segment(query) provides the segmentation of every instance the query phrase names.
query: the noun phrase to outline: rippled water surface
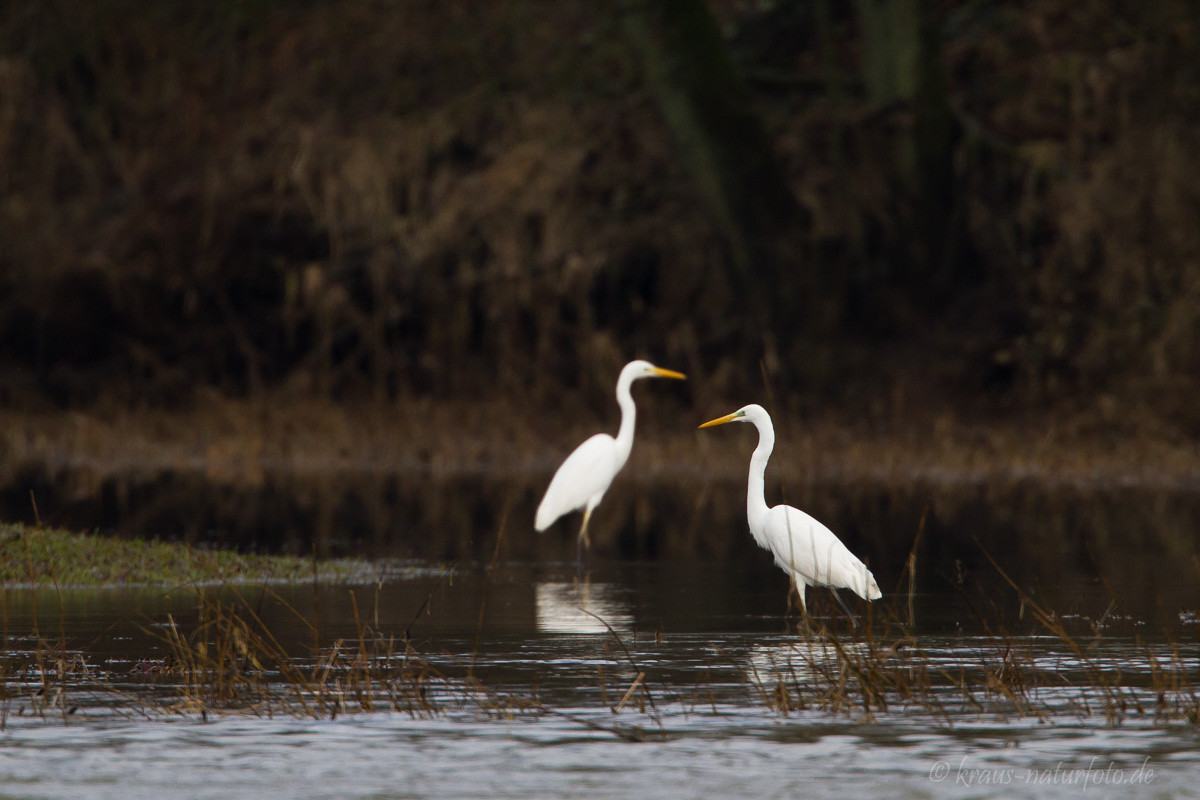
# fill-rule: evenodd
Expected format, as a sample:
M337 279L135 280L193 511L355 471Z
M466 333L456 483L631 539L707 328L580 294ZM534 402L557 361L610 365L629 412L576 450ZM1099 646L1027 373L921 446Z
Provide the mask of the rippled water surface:
M1196 723L1180 712L1200 675L1194 615L1174 613L1154 622L1122 616L1096 585L1061 586L1055 600L1072 608L1060 637L1037 620L1032 597L987 606L991 586L913 594L910 625L907 594L893 592L853 625L823 591L812 591L818 626L833 636L807 634L786 605L786 583L755 563L596 562L582 581L570 565L503 563L493 565L391 564L369 585L248 587L205 590L207 597L250 608L306 670L338 648L352 650L364 629L394 642L370 652L384 667L407 658L427 675L420 702L399 702L376 684L373 711L363 712L350 691L343 712L306 716L275 706L200 709L184 704L165 630L196 632L203 616L197 592L162 588L4 592L6 625L4 726L0 734L0 798L318 797L1011 797L1198 796L1200 757ZM905 697L884 687L881 701L864 704L855 668L882 664L880 675L925 675L926 687ZM59 660L74 672L62 683L49 678ZM289 694L286 676L275 674L281 698ZM856 615L869 611L856 598L846 598Z

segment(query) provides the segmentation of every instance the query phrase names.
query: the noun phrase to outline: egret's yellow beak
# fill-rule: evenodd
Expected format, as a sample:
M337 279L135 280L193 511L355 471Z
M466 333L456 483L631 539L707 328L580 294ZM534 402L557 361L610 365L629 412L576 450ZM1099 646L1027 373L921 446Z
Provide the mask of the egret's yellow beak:
M733 421L743 416L743 414L739 411L708 421L697 427L703 428L725 424Z
M686 380L686 376L682 373L664 368L654 367L653 372L656 377L667 378L682 380Z

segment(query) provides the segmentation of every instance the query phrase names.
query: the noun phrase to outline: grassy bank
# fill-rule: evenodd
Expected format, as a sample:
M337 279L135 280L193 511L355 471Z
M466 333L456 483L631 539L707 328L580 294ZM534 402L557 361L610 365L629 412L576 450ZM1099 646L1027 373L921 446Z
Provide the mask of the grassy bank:
M247 555L225 550L200 549L183 544L120 539L107 536L20 525L0 524L0 584L79 586L146 584L190 585L223 582L256 582L310 579L315 565L311 560L295 556ZM347 560L319 563L320 576L325 579L344 580L363 575L365 562Z

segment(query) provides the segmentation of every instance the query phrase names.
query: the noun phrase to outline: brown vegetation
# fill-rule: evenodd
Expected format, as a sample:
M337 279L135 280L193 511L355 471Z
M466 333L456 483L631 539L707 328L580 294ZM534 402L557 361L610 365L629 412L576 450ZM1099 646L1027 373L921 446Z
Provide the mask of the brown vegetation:
M0 659L0 731L14 714L67 721L81 709L83 718L107 714L151 718L231 714L333 718L343 714L392 711L422 717L465 711L505 719L554 715L588 728L635 741L667 735L663 724L678 714L722 716L732 707L759 704L782 716L801 709L864 720L914 718L949 729L962 722L1029 717L1044 723L1086 722L1164 726L1200 722L1194 645L1110 631L1105 619L1065 619L1013 585L1012 592L1030 612L1028 621L1006 620L1001 608L1013 599L983 596L976 621L983 634L948 640L916 630L899 597L871 607L860 625L840 616L804 620L802 630L750 648L698 645L706 654L695 662L661 639L663 632L629 641L602 620L608 635L591 638L577 651L598 662L594 687L585 676L569 709L560 709L533 684L490 686L482 679L504 669L461 656L430 658L408 634L379 629L379 608L348 589L354 622L350 634L331 642L322 640L315 599L311 618L264 587L251 599L239 592L196 593L196 619L180 624L171 616L147 630L157 642L125 673L96 666L93 654L36 630ZM273 626L264 621L264 603L284 609ZM978 597L980 586L965 589Z
M546 405L568 384L604 398L617 365L639 353L703 377L711 396L744 396L761 391L760 360L776 390L805 406L897 391L950 406L997 398L1031 407L1077 398L1118 420L1130 408L1194 429L1200 239L1196 235L1197 14L1185 1L917 5L941 34L938 64L924 67L955 116L942 152L917 157L954 167L941 199L948 221L935 248L920 221L930 187L914 189L903 143L913 124L925 124L919 93L887 103L860 33L879 30L854 15L822 14L823 4L710 4L799 208L791 267L822 293L794 298L794 312L753 318L730 265L729 239L647 85L644 53L629 41L628 8L562 3L225 3L199 11L186 3L17 3L0 22L0 342L0 397L11 402L174 404L199 398L205 386L235 396L282 390L290 397L470 397L483 391Z

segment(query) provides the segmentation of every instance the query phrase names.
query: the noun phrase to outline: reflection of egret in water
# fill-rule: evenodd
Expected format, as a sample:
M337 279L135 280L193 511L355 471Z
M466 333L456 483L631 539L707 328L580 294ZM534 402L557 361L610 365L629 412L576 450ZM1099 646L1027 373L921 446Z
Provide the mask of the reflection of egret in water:
M606 624L616 631L631 628L632 616L613 584L570 581L566 582L540 582L535 585L536 623L539 631L553 633L580 633L595 634L608 632Z
M830 640L818 637L809 640L767 645L756 645L750 650L745 668L748 678L759 685L771 685L781 680L820 684L838 673L844 662L856 662L866 657L870 651L864 642L840 642L841 654Z

